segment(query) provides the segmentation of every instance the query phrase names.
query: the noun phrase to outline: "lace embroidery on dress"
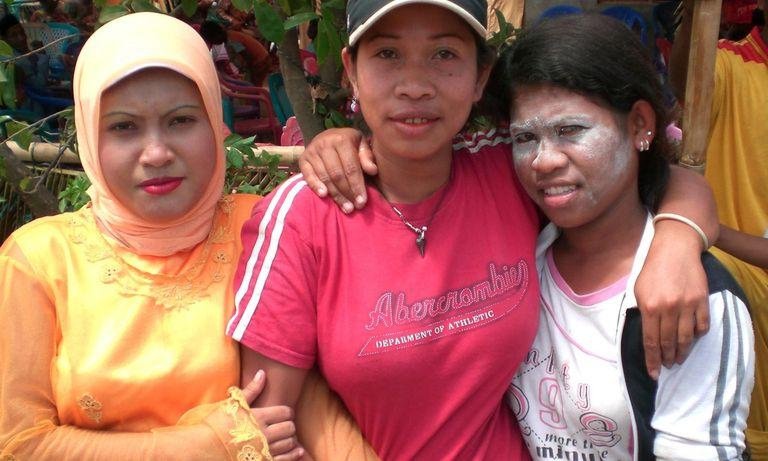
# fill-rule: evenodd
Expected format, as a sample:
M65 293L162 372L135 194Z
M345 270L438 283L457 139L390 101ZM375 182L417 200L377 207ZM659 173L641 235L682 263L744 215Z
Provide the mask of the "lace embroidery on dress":
M102 414L102 404L92 396L89 394L83 394L78 401L78 406L85 412L89 419L90 419L97 423L101 422Z
M234 386L228 389L229 397L223 404L224 412L232 418L233 422L233 427L229 432L231 438L229 443L234 444L249 442L255 439L261 442L262 450L258 450L250 444L246 444L241 447L237 455L237 461L259 461L266 460L270 461L273 459L269 451L268 442L265 436L259 428L251 412L248 404L241 389Z
M261 454L256 448L251 445L244 445L240 450L237 455L237 461L260 461L263 459Z
M119 256L96 228L96 223L91 212L73 213L69 220L69 237L72 242L83 247L87 261L100 266L99 279L103 284L116 284L124 294L151 297L161 306L169 310L194 304L206 296L210 284L223 281L229 271L225 268L232 263L234 247L215 248L216 246L229 244L235 240L231 229L232 213L234 207L232 197L224 196L218 203L214 223L201 251L194 262L187 268L178 274L170 276L161 273L155 274L146 272L133 266ZM203 270L210 265L214 266L208 271ZM202 277L207 272L211 277Z

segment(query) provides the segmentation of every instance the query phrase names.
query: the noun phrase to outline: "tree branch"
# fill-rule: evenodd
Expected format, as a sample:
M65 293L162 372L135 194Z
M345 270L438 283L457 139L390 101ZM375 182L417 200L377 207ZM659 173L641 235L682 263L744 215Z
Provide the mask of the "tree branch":
M15 156L4 142L0 146L0 159L4 162L6 174L5 178L8 183L29 208L36 217L54 215L59 213L58 206L58 200L47 188L41 188L33 192L23 190L21 184L24 179L33 176L32 171Z

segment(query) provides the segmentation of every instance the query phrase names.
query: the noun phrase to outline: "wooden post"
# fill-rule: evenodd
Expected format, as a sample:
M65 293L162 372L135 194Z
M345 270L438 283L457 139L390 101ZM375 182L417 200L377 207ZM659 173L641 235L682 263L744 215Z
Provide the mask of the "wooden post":
M711 104L713 91L716 53L722 0L698 0L694 3L693 18L691 32L689 60L687 64L686 95L683 113L683 140L681 164L703 174L706 164L706 151L710 124Z

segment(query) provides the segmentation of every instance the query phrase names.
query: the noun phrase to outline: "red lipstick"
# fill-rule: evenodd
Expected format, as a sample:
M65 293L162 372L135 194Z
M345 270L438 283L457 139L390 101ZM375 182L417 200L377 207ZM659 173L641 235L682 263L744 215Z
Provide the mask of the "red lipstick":
M146 192L153 195L164 195L169 193L176 189L184 179L181 177L160 177L158 178L153 178L140 183L139 186Z

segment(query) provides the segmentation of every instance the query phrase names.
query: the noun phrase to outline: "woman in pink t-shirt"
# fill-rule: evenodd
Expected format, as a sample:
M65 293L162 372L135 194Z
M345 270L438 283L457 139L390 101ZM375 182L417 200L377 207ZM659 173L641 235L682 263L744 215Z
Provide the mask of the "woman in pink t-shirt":
M491 61L484 42L486 6L484 1L352 1L348 3L350 46L343 51L343 61L370 134L378 173L364 185L370 205L349 217L331 202L317 199L300 176L289 180L255 208L252 218L243 228L244 249L235 282L237 310L227 332L255 352L244 354L244 370L263 368L271 378L259 404L295 404L308 370L316 365L347 406L378 455L384 459L528 459L515 419L503 404L501 398L532 340L538 313L538 288L531 257L539 219L514 176L507 147L487 139L470 149L454 148L454 137L467 122L473 103L480 99L490 70ZM682 337L693 331L692 323L683 322Z

